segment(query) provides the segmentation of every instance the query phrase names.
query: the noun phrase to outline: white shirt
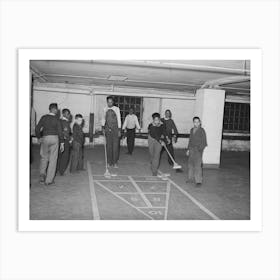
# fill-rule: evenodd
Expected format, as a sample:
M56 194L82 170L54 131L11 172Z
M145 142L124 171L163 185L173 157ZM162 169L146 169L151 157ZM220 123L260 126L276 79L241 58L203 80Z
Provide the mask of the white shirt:
M140 129L140 127L137 116L134 114L128 114L125 119L123 126L123 129L134 129L136 127L138 129Z
M106 106L104 109L103 115L102 118L102 126L104 126L106 121L106 112L110 109L111 109L116 113L118 124L118 128L121 128L121 120L120 111L119 107L115 106L110 107Z

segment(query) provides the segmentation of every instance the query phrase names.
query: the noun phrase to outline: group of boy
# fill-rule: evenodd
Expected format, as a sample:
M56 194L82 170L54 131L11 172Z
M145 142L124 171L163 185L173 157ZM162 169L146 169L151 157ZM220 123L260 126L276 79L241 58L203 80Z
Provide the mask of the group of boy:
M41 117L41 118L36 127L35 132L39 142L41 144L40 149L40 154L41 158L40 165L40 183L44 184L48 186L54 184L54 176L58 173L63 176L71 160L70 171L72 173L84 170L83 163L83 151L84 141L83 124L84 120L82 114L76 114L74 124L71 131L71 114L70 110L66 108L62 110L62 115L60 119L58 117L58 105L52 102L49 106L49 113Z
M122 130L124 131L127 138L127 146L128 150L127 154L132 155L134 147L136 129L140 132L140 127L137 116L134 113L133 107L129 109L129 113L125 118L123 126L121 126L121 120L120 109L114 105L114 101L113 96L107 96L107 105L104 109L102 121L102 127L104 135L106 139L106 145L108 162L109 166L117 168L118 167L120 140ZM148 142L152 175L155 176L161 177L158 171L161 155L166 148L171 156L168 155L168 164L173 165L175 161L173 143L177 143L178 131L173 119L172 118L172 114L170 110L166 110L164 117L162 119L159 113L154 113L152 116L153 121L148 125ZM191 129L189 142L186 153L189 158L188 161L188 179L187 183L193 182L199 187L202 183L202 155L207 143L205 130L201 126L201 122L199 117L194 117L193 120L194 127Z
M84 120L81 114L75 115L75 122L71 133L71 114L69 109L63 109L61 119L57 117L58 111L58 107L56 103L49 104L49 113L41 118L36 128L36 135L41 145L40 182L49 185L54 184L54 178L57 172L63 176L69 163L71 148L71 160L70 171L71 173L83 170L83 153L84 139L83 126ZM126 132L127 142L128 154L132 155L134 147L136 129L140 131L140 127L137 116L134 113L133 108L130 108L129 113L126 117L123 126L121 124L121 116L119 107L115 106L113 96L107 96L107 104L102 115L102 130L106 140L106 146L108 165L111 167L118 168L119 153L120 149L120 139L122 134L122 130ZM168 150L168 164L173 165L175 161L173 143L177 143L178 133L177 128L172 118L172 114L170 110L166 110L163 119L158 112L152 114L152 121L148 127L148 142L152 175L161 177L158 171L161 155L164 150ZM193 117L193 127L190 132L190 138L186 153L188 157L188 179L187 183L193 182L199 187L202 183L202 156L207 143L205 130L201 126L201 122L199 117Z

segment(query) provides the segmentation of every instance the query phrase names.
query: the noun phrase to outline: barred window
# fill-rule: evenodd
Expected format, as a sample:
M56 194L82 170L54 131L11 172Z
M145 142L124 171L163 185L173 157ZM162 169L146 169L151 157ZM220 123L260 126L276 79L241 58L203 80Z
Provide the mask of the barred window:
M225 102L223 128L225 132L237 132L242 133L246 132L246 133L250 132L250 104L246 103L241 103Z
M114 96L114 101L116 106L118 106L120 110L122 124L124 121L126 116L129 112L129 109L132 107L134 109L134 113L137 117L139 121L140 126L142 125L143 99L142 97L122 96Z

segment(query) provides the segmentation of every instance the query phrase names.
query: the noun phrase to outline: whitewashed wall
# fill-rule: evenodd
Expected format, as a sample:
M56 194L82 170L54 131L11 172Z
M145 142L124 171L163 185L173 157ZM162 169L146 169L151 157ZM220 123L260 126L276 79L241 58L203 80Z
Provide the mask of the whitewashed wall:
M77 94L71 94L60 92L62 93L47 91L38 91L34 90L34 108L36 112L37 123L42 116L48 112L48 107L50 103L58 103L59 109L68 108L70 109L73 116L78 113L82 114L85 119L85 124L84 131L88 133L89 123L89 115L92 101L93 101L93 108L95 116L94 127L96 132L101 130L101 119L104 108L106 104L106 95L96 95L91 99L91 95ZM163 117L165 109L170 109L172 112L174 120L180 133L184 134L189 132L192 125L192 120L194 113L195 100L191 99L180 99L143 97L143 120L142 131L147 133L147 127L152 120L151 115L155 112L160 112ZM223 140L222 145L222 150L246 151L250 150L250 141L227 140ZM188 139L184 138L179 138L177 143L175 144L175 148L186 148L188 144ZM147 139L136 139L136 145L143 146L147 146ZM103 137L94 138L94 144L98 144L103 143ZM126 145L126 141L124 141L123 145Z

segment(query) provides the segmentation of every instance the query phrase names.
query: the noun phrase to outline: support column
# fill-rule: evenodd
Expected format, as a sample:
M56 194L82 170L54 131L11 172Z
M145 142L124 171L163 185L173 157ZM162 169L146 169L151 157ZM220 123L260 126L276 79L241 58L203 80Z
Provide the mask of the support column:
M225 91L220 89L199 89L196 93L195 111L195 115L200 117L202 125L206 132L207 136L207 141L208 145L205 150L203 156L203 160L204 166L209 167L218 168L220 164L220 158L222 138L223 124L223 120L225 97Z

